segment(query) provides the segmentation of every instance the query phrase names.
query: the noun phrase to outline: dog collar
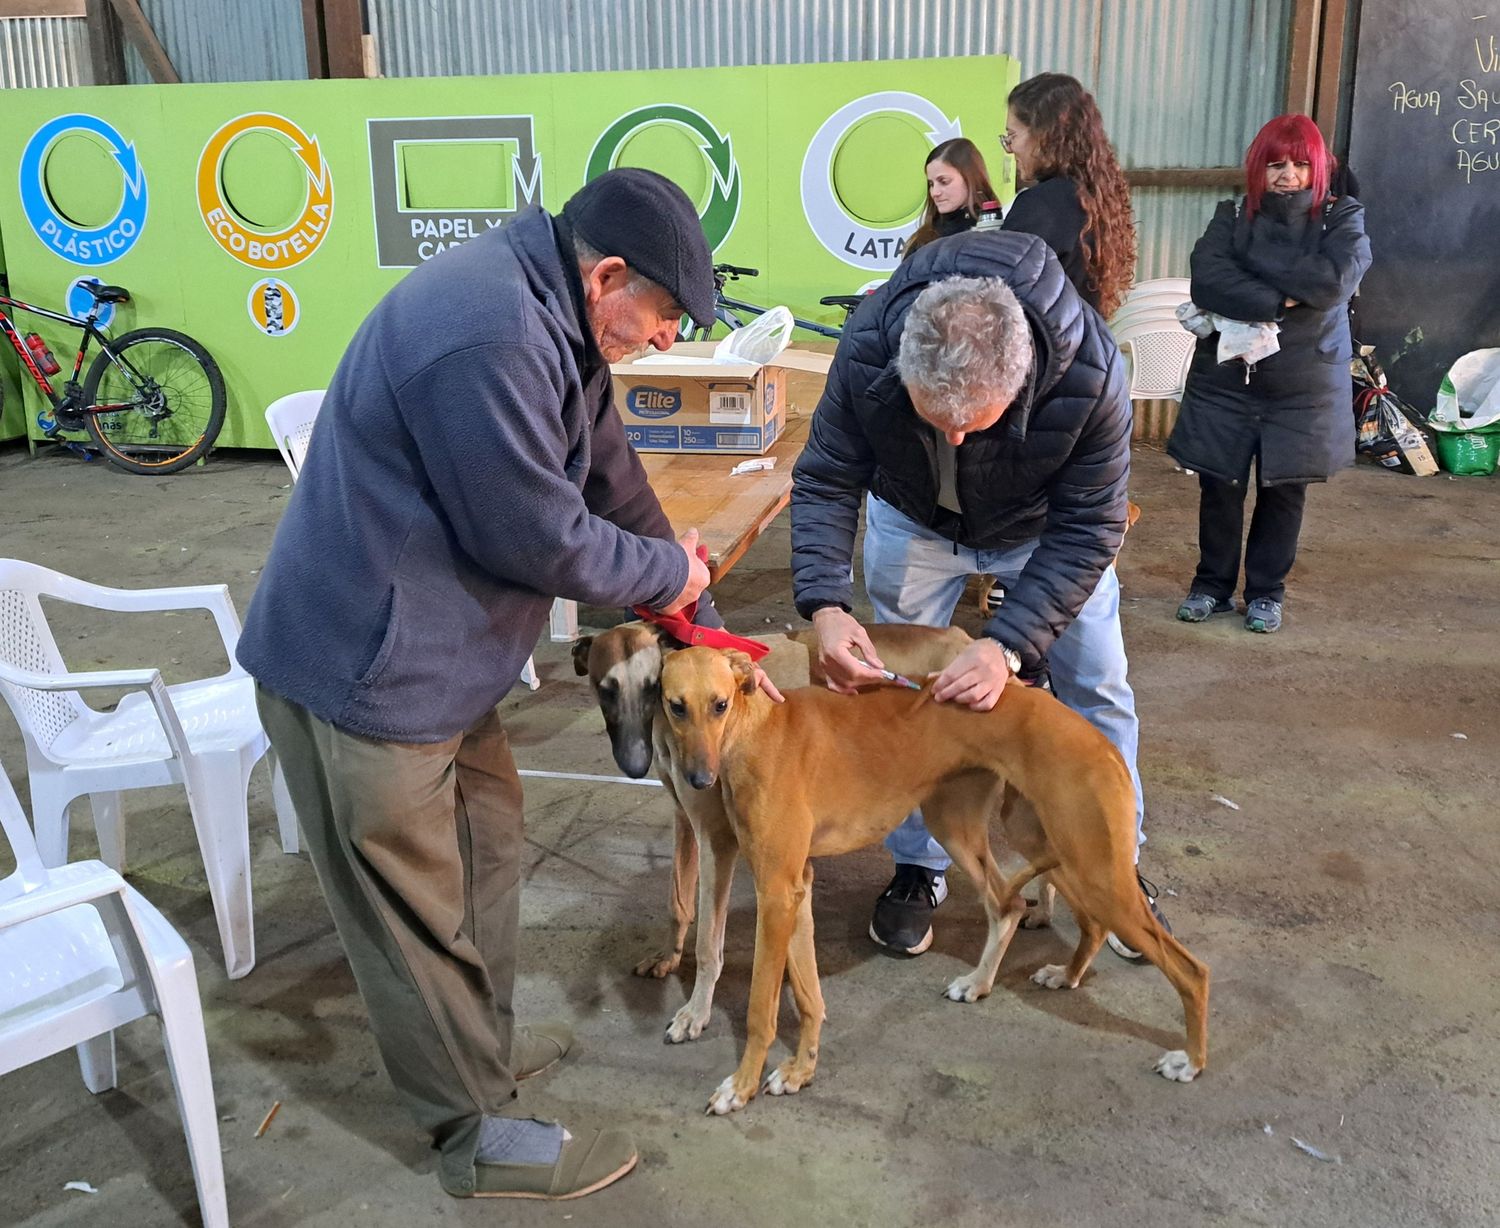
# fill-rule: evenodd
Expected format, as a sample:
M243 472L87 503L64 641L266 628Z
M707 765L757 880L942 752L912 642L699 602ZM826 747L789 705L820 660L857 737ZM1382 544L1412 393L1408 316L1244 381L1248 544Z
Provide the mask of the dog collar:
M634 613L639 617L663 629L679 642L687 646L700 646L743 651L754 661L758 661L771 652L770 646L755 640L736 635L724 629L699 626L691 622L697 606L696 601L682 611L669 615L659 613L642 606L634 607Z

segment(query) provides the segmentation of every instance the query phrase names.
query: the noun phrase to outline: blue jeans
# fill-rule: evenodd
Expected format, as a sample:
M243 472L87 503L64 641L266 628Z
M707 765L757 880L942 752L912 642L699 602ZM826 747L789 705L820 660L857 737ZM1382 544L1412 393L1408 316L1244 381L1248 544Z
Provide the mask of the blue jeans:
M872 495L868 496L863 561L866 588L878 622L948 626L971 574L993 574L1002 588L1011 590L1037 543L1033 541L999 551L979 551L959 546L913 521ZM1113 565L1104 572L1092 596L1048 652L1052 688L1058 698L1100 730L1120 752L1130 772L1135 791L1138 844L1144 842L1142 792L1137 766L1138 726L1119 617L1119 584ZM928 833L917 809L884 842L898 864L915 864L943 873L952 861Z

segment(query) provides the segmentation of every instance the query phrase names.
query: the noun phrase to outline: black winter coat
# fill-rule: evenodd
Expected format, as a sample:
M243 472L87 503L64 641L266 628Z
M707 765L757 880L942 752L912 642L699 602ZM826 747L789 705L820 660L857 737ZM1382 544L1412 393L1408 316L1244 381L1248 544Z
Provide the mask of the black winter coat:
M843 333L807 445L795 468L791 502L794 593L798 609L806 618L823 605L851 605L850 568L862 494L868 490L912 520L947 533L965 547L993 551L1039 538L1039 544L985 632L1019 653L1027 667L1034 667L1077 615L1118 550L1125 526L1131 410L1121 356L1101 318L1078 297L1046 243L1033 236L990 229L940 239L922 248L857 309ZM939 509L936 432L916 415L895 365L906 312L926 285L955 276L1000 277L1014 290L1032 326L1035 364L1021 393L995 426L969 436L956 452L956 478L962 517Z
M1279 196L1267 193L1253 223L1235 201L1223 201L1191 256L1193 303L1205 310L1235 320L1279 323L1280 351L1250 368L1239 361L1217 362L1218 334L1199 341L1186 382L1180 414L1168 444L1168 453L1185 467L1233 483L1247 482L1252 459L1258 455L1260 485L1299 484L1322 480L1353 461L1354 447L1348 304L1371 260L1361 204L1349 196L1330 201L1317 219L1307 218L1308 192ZM1284 307L1285 298L1296 299L1298 307Z
M1099 292L1090 286L1087 267L1088 247L1083 237L1087 217L1079 200L1076 184L1067 176L1048 176L1019 193L1007 211L1003 223L1004 230L1033 234L1043 239L1057 256L1071 283L1089 305L1097 309L1099 305Z

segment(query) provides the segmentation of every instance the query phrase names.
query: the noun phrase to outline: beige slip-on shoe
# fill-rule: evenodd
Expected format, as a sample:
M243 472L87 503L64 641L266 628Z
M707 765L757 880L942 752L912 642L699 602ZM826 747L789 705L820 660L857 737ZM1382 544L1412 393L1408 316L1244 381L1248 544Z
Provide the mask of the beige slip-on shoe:
M569 1053L574 1043L574 1033L564 1022L548 1020L531 1026L519 1025L513 1029L511 1057L512 1076L519 1082L548 1070Z
M566 1200L585 1196L610 1185L634 1168L638 1160L638 1152L630 1136L621 1130L585 1131L576 1136L569 1133L556 1162L552 1165L475 1162L473 1176L454 1180L441 1178L446 1192L459 1198L526 1198L546 1200Z

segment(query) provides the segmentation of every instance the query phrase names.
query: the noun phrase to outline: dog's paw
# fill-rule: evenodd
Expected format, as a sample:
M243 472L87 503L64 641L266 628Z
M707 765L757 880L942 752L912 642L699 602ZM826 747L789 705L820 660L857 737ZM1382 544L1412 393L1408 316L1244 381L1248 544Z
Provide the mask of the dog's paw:
M708 1012L700 1014L691 1002L678 1010L666 1028L664 1040L669 1044L678 1044L698 1039L708 1021Z
M1157 1060L1154 1070L1168 1080L1184 1083L1192 1081L1200 1071L1199 1067L1193 1064L1185 1050L1173 1050L1165 1053Z
M709 1101L705 1114L723 1116L743 1108L746 1101L735 1089L735 1075L729 1075L719 1086Z
M980 975L976 972L954 979L943 991L945 997L956 1002L973 1003L988 995L989 988L983 985Z
M797 1068L795 1059L773 1069L764 1082L762 1090L770 1095L776 1096L796 1094L813 1079L811 1072L805 1072Z
M664 953L658 952L639 962L633 969L633 974L639 977L662 979L668 976L677 969L680 964L682 956L681 952Z
M1068 979L1066 966L1058 964L1043 966L1031 975L1032 982L1038 985L1052 990L1076 988L1076 984Z

